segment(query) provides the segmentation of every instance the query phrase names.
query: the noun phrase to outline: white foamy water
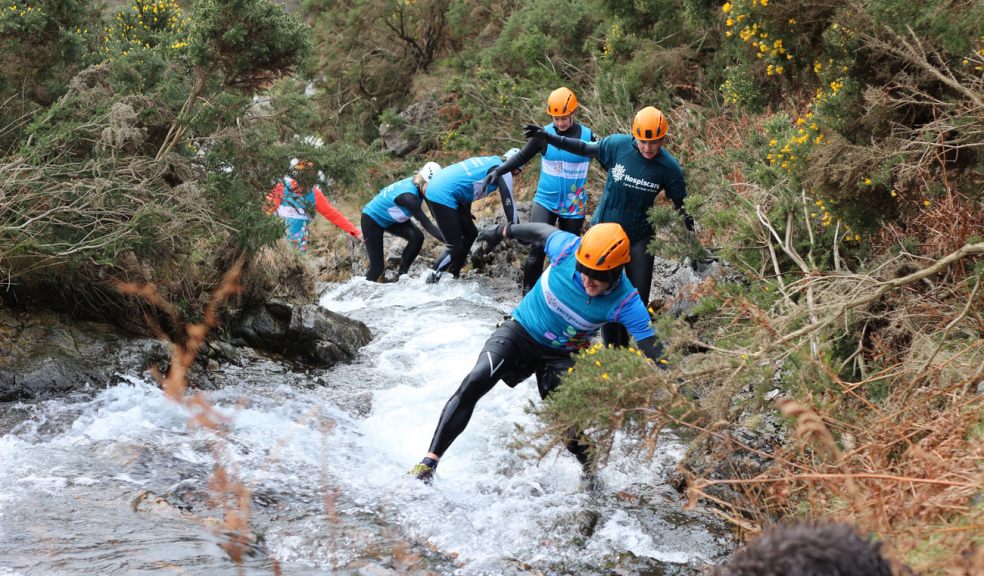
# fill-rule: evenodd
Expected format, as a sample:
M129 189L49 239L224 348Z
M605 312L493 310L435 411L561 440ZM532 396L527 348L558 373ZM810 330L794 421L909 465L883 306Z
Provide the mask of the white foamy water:
M33 416L0 439L0 574L168 573L235 574L240 570L220 548L223 538L213 529L220 514L208 483L216 463L243 480L253 493L251 529L259 538L241 568L247 574L293 574L354 573L387 569L402 573L477 574L607 574L613 566L664 573L696 573L696 567L721 556L730 541L708 516L681 510L681 499L661 482L682 455L683 446L668 434L652 461L622 445L601 473L604 489L590 496L579 489L579 465L562 450L535 461L513 446L516 426L534 427L526 406L539 401L532 378L512 390L502 383L480 401L468 428L446 453L433 486L426 486L405 474L424 455L443 405L472 366L488 335L515 303L518 294L497 295L480 279L427 285L419 278L403 278L399 283L377 284L357 279L330 288L321 299L323 307L361 319L375 336L354 362L311 376L311 386L289 386L273 377L210 393L211 400L228 421L224 434L188 426L188 411L167 399L155 384L134 373L127 384L106 389L89 397L51 401L33 407Z

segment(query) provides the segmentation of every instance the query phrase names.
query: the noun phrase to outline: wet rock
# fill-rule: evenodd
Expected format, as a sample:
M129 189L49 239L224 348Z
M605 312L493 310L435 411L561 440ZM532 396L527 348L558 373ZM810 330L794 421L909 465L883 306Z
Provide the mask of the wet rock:
M575 519L578 533L586 539L591 537L594 533L597 527L600 517L599 513L593 510L583 510L578 513Z
M526 258L530 251L530 247L514 240L506 240L502 242L491 251L487 251L485 243L477 242L473 245L470 256L470 261L472 269L495 280L498 287L511 286L522 286L522 269ZM528 222L530 217L531 202L517 202L515 206L518 213L520 222ZM494 218L480 217L476 223L479 231L491 225L504 225L501 215L497 214Z
M654 266L653 283L650 295L650 301L657 308L666 307L669 312L675 316L688 316L699 299L699 287L708 280L742 283L744 279L732 270L729 264L716 259L694 260L685 257L682 261L666 260L656 256Z
M403 573L394 569L377 564L371 564L362 567L355 573L361 576L399 576Z
M4 328L0 339L0 402L49 398L89 387L97 388L118 380L120 373L132 373L135 369L141 371L166 362L170 355L167 344L153 339L126 337L106 325L84 321L70 321L54 313L44 312L15 315L6 309L0 309L0 325Z
M360 347L371 341L371 333L366 325L313 304L296 306L280 301L272 301L245 312L232 324L231 334L257 349L278 354L316 367L329 367L339 362L352 359Z

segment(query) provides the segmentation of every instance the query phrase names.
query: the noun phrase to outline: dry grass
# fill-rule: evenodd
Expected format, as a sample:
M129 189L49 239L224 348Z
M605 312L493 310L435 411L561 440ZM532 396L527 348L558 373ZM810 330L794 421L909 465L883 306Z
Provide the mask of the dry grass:
M868 274L815 272L788 286L788 299L771 311L761 310L745 299L726 300L725 309L733 316L727 330L749 332L741 349L714 347L684 378L706 378L717 385L726 401L707 406L722 417L738 390L788 362L802 363L792 376L784 376L787 397L777 402L778 410L791 421L796 438L776 453L766 455L773 465L757 477L695 478L689 485L693 500L705 498L731 508L731 520L749 529L780 515L848 521L886 541L892 556L927 574L972 574L984 561L984 393L984 325L981 274L972 272L984 253L984 243L965 244L936 259L903 254ZM856 351L848 360L833 361L827 342L857 340ZM729 486L744 493L743 502L723 502L711 488ZM936 234L936 249L954 247L954 235ZM702 434L733 440L718 428L700 428ZM753 450L748 446L734 445L734 450Z

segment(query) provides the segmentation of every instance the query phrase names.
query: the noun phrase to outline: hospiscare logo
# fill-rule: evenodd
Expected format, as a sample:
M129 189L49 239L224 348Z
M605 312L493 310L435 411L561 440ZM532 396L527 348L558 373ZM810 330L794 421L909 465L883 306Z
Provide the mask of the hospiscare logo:
M659 183L654 183L647 180L640 179L627 174L625 167L621 164L616 164L612 169L610 173L611 177L617 182L625 181L625 183L631 185L632 187L650 190L654 190L658 191L660 187Z
M611 173L612 178L617 182L620 182L625 175L625 167L620 164L616 164L612 170Z

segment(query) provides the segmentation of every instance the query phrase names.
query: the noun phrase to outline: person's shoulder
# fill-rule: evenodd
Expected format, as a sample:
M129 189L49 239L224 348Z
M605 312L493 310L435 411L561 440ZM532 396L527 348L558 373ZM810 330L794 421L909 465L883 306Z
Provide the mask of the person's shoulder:
M658 158L659 163L674 171L682 171L682 168L679 162L673 154L664 148L661 148Z
M573 253L580 241L580 237L572 233L557 229L551 233L546 242L546 251L551 254L561 255L568 252Z
M646 310L638 290L631 282L623 270L623 275L619 284L610 294L613 302L620 307L629 304L627 310L635 306L639 307L644 311Z
M623 147L627 145L631 146L631 144L633 139L631 135L618 133L606 136L600 139L600 143L611 147Z
M586 134L588 136L588 140L594 142L598 142L599 138L598 134L590 127L585 124L578 122L581 132L579 136L583 138Z

